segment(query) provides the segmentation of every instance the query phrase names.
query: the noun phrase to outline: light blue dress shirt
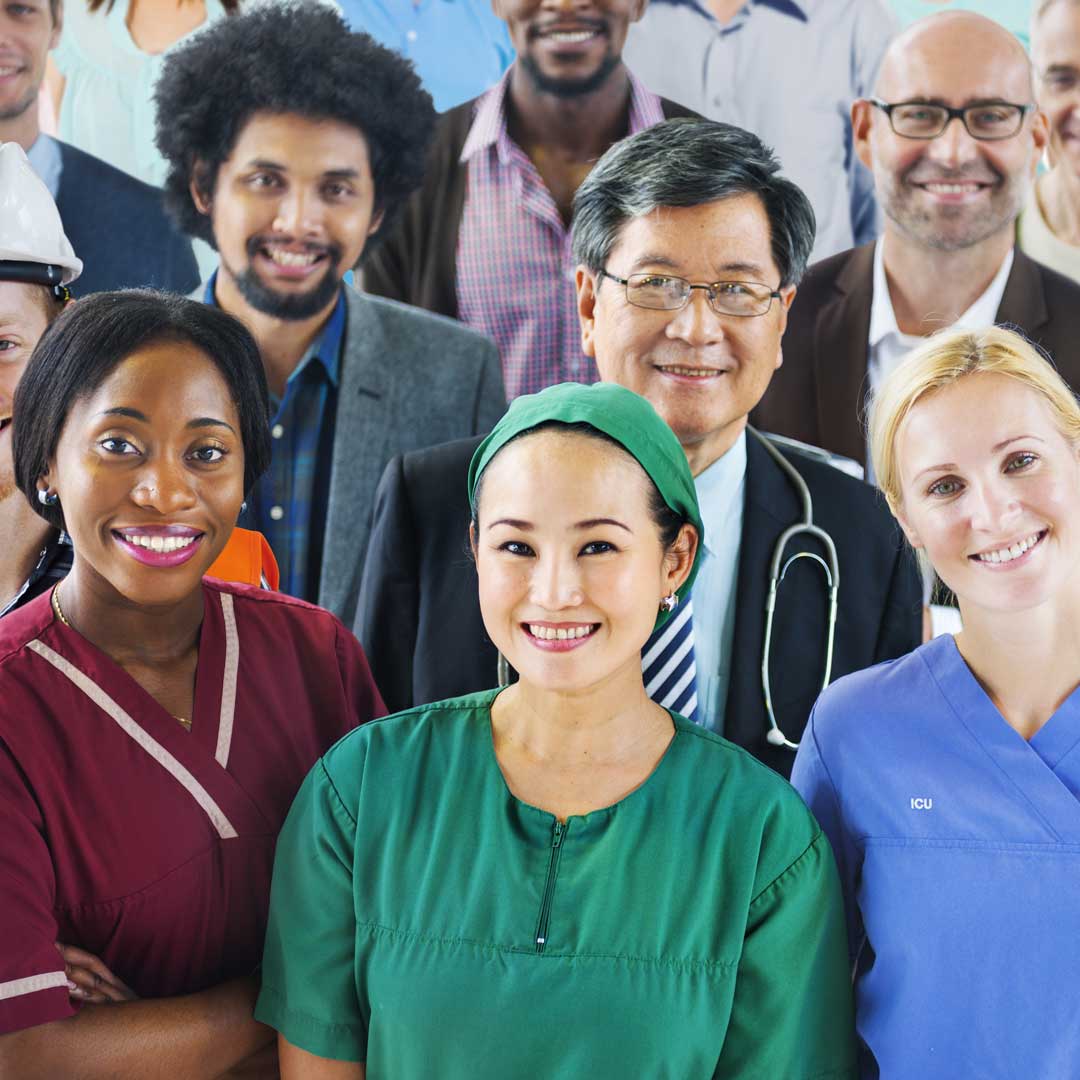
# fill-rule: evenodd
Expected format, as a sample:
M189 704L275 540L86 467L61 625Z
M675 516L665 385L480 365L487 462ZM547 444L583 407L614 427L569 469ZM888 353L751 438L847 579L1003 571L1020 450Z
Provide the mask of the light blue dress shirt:
M705 533L704 549L693 592L695 652L699 723L722 735L730 676L736 605L736 583L742 530L747 453L745 430L732 448L694 479Z
M27 152L27 158L35 172L48 189L54 201L57 199L63 170L63 161L60 147L56 140L45 134L40 134Z
M813 260L871 241L879 230L872 178L854 154L849 113L854 98L870 95L881 58L896 29L896 19L883 0L749 0L730 22L722 25L707 11L706 0L651 0L642 19L631 28L623 54L626 64L651 90L715 120L731 123L754 133L776 152L785 175L798 184L810 198L818 222Z
M438 111L444 111L477 96L497 82L515 56L505 23L494 15L489 0L336 0L352 29L366 32L382 44L401 53L413 62Z

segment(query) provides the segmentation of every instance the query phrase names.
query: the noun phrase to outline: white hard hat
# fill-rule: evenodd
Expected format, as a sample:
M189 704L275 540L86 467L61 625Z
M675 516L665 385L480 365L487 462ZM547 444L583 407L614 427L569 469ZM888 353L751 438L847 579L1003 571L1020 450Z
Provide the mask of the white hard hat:
M10 278L48 285L68 284L80 275L83 266L66 237L57 207L48 189L32 168L21 146L14 142L0 144L0 279ZM5 273L5 263L11 274Z

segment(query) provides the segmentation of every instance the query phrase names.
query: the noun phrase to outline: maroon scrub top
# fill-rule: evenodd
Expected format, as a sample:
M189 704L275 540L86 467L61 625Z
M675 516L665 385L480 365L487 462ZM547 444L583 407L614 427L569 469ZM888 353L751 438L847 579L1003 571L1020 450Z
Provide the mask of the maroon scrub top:
M255 970L262 951L275 841L294 795L314 762L344 733L386 711L358 642L331 613L288 596L204 578L205 615L201 631L191 732L187 731L107 655L55 618L47 593L0 621L0 1034L67 1017L74 1013L56 940L89 949L141 996L158 997L195 992Z

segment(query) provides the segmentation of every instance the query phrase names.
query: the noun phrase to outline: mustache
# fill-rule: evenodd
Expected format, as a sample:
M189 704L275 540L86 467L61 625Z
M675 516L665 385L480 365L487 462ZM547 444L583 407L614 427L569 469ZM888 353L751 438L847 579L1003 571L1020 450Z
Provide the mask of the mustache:
M993 184L1001 182L1004 178L1002 173L986 162L967 165L957 169L950 169L920 161L913 166L905 173L903 178L906 182L916 184L939 183L956 183L971 182Z
M284 245L296 245L296 241L291 238L279 236L255 235L248 239L245 246L247 255L252 258L261 249ZM323 244L302 241L298 244L304 252L319 255L328 255L331 261L336 263L341 258L342 248L335 243Z

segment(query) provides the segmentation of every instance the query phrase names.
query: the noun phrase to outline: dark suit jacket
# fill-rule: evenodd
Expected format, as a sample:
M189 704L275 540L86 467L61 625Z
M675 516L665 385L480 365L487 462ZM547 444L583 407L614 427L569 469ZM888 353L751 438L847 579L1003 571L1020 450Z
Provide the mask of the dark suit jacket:
M867 455L863 427L865 398L867 390L868 338L872 298L874 244L869 244L825 259L810 268L798 290L783 339L784 362L750 419L759 429L782 434L865 463ZM1038 263L1017 248L995 322L1013 326L1047 351L1068 383L1080 391L1080 285Z
M391 712L496 685L497 652L484 631L479 608L475 570L467 546L467 465L480 439L476 437L392 458L380 483L354 630L363 644L378 685ZM806 481L814 501L814 520L834 537L840 569L839 609L833 667L833 678L912 650L921 641L921 586L915 561L877 491L825 464L794 452L786 454ZM733 667L725 714L725 735L788 777L795 754L769 745L760 673L769 567L773 547L782 531L801 516L801 507L789 479L752 437L747 444L746 498L738 573ZM775 711L781 727L794 741L800 737L821 684L827 606L823 575L809 559L796 562L781 587L774 622L771 674ZM695 596L695 618L708 608L706 599Z
M199 272L190 242L173 228L164 211L159 190L70 145L60 142L62 170L56 202L66 234L85 269L71 287L75 296L130 287L148 286L186 294L199 283Z

